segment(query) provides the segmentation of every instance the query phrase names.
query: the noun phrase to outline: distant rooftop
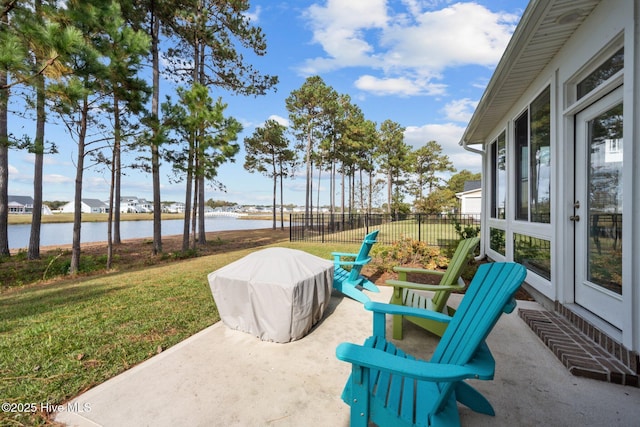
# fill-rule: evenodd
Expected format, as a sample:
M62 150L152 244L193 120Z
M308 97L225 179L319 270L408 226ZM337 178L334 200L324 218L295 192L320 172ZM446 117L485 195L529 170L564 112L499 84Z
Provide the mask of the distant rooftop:
M472 181L467 181L464 183L464 187L463 192L472 191L474 190L481 189L481 180L470 180Z

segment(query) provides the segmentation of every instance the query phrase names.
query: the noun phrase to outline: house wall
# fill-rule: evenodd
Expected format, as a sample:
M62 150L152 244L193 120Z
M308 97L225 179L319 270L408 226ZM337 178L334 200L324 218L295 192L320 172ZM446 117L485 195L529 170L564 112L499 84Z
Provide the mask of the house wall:
M490 242L490 227L504 230L506 238L504 255L485 245L488 256L496 260L514 260L513 234L517 233L549 241L551 245L551 275L549 280L529 270L527 281L534 291L550 300L569 305L574 304L574 226L568 219L574 212L574 116L593 100L588 96L576 103L571 102L571 81L604 49L620 37L624 40L625 52L624 76L594 95L599 96L618 85L624 83L624 159L625 165L623 179L624 196L623 209L624 225L623 254L623 282L624 308L622 329L618 330L587 313L580 313L632 350L640 351L640 248L637 243L640 236L640 216L632 214L640 209L640 147L640 92L639 87L640 63L639 32L638 28L640 1L615 0L601 3L538 77L495 129L485 148L485 152L489 152L489 144L505 130L507 141L507 172L506 219L495 219L485 216L482 229L484 242ZM514 121L548 84L551 91L551 224L546 224L515 220L513 212L515 193ZM492 189L490 156L484 156L483 188ZM491 211L491 197L484 197L484 212Z
M97 210L92 209L90 206L83 202L81 204L81 212L84 213L102 213L104 212L99 209L95 209ZM75 213L74 202L68 202L68 203L64 205L60 208L61 212L66 213Z
M482 212L482 194L481 190L477 190L479 191L470 192L461 196L461 200L460 213L464 215L478 215L478 218L480 218L479 214Z

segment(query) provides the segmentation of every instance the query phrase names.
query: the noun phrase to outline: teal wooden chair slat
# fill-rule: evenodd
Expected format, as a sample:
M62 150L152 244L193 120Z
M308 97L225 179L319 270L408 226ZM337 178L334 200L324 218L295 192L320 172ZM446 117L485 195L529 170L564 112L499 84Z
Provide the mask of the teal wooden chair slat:
M493 380L495 368L495 361L485 341L503 312L510 313L515 307L514 295L526 277L526 269L518 263L489 263L479 267L453 317L437 312L398 305L369 302L363 306L373 312L373 334L361 345L342 343L335 349L338 359L352 364L352 371L341 397L351 408L350 426L367 427L370 421L379 426L460 426L458 402L477 412L493 416L495 412L487 398L467 383L465 379ZM386 338L386 315L402 315L422 317L449 324L429 360L423 360L402 351Z
M394 271L398 272L398 280L387 280L384 284L395 288L389 303L439 312L454 315L454 310L446 305L451 292L464 290L466 285L461 279L461 275L473 254L480 241L479 237L474 237L461 240L458 245L445 272L417 268L399 267L394 267ZM419 317L397 315L393 317L393 339L403 339L403 317L415 324L437 335L442 336L448 324ZM430 285L407 281L407 273L415 273L429 275L439 275L441 278L438 285ZM420 292L415 291L434 291L433 296L429 297Z
M369 253L376 241L379 230L375 230L364 237L360 250L357 254L352 253L332 252L332 256L334 259L334 275L333 288L350 297L363 303L370 301L369 297L363 293L363 289L374 292L379 292L378 287L372 282L361 274L362 267L371 261Z

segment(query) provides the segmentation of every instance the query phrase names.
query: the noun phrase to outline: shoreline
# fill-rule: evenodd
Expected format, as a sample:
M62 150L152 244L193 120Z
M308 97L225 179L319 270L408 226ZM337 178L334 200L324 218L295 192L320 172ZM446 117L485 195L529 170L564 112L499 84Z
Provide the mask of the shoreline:
M261 234L267 232L272 232L276 233L280 232L284 233L288 231L286 228L282 231L279 227L274 230L269 228L244 229L209 231L205 233L207 243L214 239L229 236L237 237L239 233L248 235L255 231ZM153 236L142 237L123 239L119 245L113 244L114 249L120 247L128 245L142 245L147 244L151 245L153 242ZM39 247L41 252L49 252L57 250L68 250L72 249L72 244L58 244L56 245L48 245ZM99 247L107 247L109 241L98 241L81 243L81 251L85 249ZM162 236L163 247L165 242L174 242L179 241L181 245L183 234L174 234L170 235ZM21 248L11 248L10 251L12 256L22 251L27 251L27 247Z
M56 213L51 215L42 215L41 224L62 223L73 223L73 213ZM122 213L119 221L151 221L154 219L152 213ZM8 214L8 225L24 225L31 224L32 214ZM94 213L88 214L82 214L82 223L103 222L108 222L108 214L104 213ZM235 219L242 220L273 220L272 215L249 214L236 217ZM184 213L162 213L161 221L168 220L184 220ZM221 215L219 216L207 216L207 218L214 218L218 217L225 218L229 216ZM285 223L290 220L287 214L284 219ZM280 217L277 215L276 221L280 222Z
M42 224L40 234L40 248L55 246L69 246L73 243L72 239L73 233L73 223L59 222ZM238 230L264 228L271 228L273 224L271 220L254 218L240 221L239 219L224 217L215 218L207 217L205 229L207 233L226 230ZM120 226L122 240L141 239L152 241L154 232L152 219L137 221L121 221ZM81 245L100 244L106 245L108 237L108 227L106 222L98 221L91 221L81 223ZM11 252L28 249L29 244L31 226L27 224L20 225L9 225L8 230L9 244ZM175 236L182 236L184 227L184 220L170 220L162 219L162 233L163 239ZM277 225L278 229L280 225L278 221Z

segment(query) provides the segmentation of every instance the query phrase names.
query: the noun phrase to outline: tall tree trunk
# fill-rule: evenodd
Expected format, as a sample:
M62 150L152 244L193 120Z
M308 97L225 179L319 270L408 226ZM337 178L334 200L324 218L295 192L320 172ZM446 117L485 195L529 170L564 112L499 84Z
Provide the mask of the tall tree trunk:
M28 252L28 259L34 260L40 258L40 238L43 196L43 168L44 146L45 123L46 119L45 112L45 80L43 75L40 74L35 77L36 95L36 133L34 141L34 152L35 156L34 167L33 196L34 201L33 206L30 236Z
M273 201L272 218L273 220L272 229L276 231L277 225L276 211L277 209L276 205L277 203L277 180L278 176L276 166L276 160L274 154L272 157L273 177Z
M185 195L185 200L184 223L183 232L182 251L184 252L188 251L189 247L191 204L193 177L193 151L194 137L190 136L188 157L187 172Z
M118 123L116 137L114 143L114 152L112 168L112 172L114 173L113 180L114 191L113 210L113 242L116 246L121 244L121 231L120 227L121 217L121 151L121 139L120 126L119 111L116 119ZM119 110L119 106L115 107Z
M387 175L387 183L388 195L387 193L388 200L387 213L391 215L392 199L392 175L390 169Z
M8 99L11 92L8 88L4 89L8 83L8 74L4 71L0 71L0 86L4 87L0 91L0 257L10 256L8 237L8 148L9 144L8 135ZM2 24L6 25L6 15L2 19Z
M335 213L336 193L336 172L337 174L336 160L335 159L337 155L336 145L336 141L332 137L331 158L331 173L330 183L331 181L330 189L331 193L330 198L330 206L331 222L335 221L333 217Z
M114 92L113 106L114 104L114 141L112 161L112 175L110 193L109 217L113 222L113 244L121 245L120 222L121 179L121 142L122 138L119 99L118 95ZM108 230L111 231L111 225ZM108 261L109 267L110 269L110 264ZM109 250L112 252L112 248Z
M205 183L204 170L201 170L199 178L198 197L198 244L202 245L206 245L205 214ZM199 83L204 85L206 76L205 73L205 44L200 42L198 44L199 53L198 64L198 73ZM202 159L205 154L203 148L198 152ZM199 3L199 13L202 15L202 2ZM200 131L200 135L204 138L204 130L203 127ZM204 15L202 19L204 22Z
M206 245L205 215L205 181L204 176L199 176L198 195L198 245Z
M282 161L280 161L280 171L279 175L280 181L280 212L281 226L281 230L284 230L284 220L283 199L283 168Z
M119 215L114 224L114 210L116 193L120 193L117 188L119 184L119 174L120 172L118 163L119 159L121 139L120 127L121 127L119 112L119 100L117 94L114 92L113 106L114 104L114 144L112 156L111 178L109 200L109 206L107 230L108 243L107 248L107 263L106 268L110 269L112 265L114 237L112 232L119 221ZM115 238L119 240L119 226Z
M313 229L314 224L313 207L313 171L314 167L313 160L311 160L310 166L309 187L309 199L310 221L310 225Z
M368 209L368 213L371 214L372 212L372 207L373 187L373 171L370 171L368 175L369 175L369 190Z
M319 165L318 172L317 199L317 203L316 203L318 214L320 214L320 198L321 180L322 164L322 160L321 160Z
M40 259L40 239L43 195L43 168L44 146L45 123L46 119L45 112L45 77L41 74L37 74L34 79L36 94L36 131L33 150L35 156L34 163L33 198L34 202L33 205L29 244L27 257L31 260ZM35 18L39 24L42 24L42 4L41 0L36 0L34 4ZM41 58L36 53L35 62L35 68L39 67Z
M366 208L365 205L364 185L363 180L363 172L361 168L359 171L359 181L360 201L360 206L362 211L364 212Z
M88 109L88 100L86 94L83 103L81 117L80 132L78 138L78 153L77 158L74 201L74 213L71 262L69 272L72 276L79 272L81 248L82 193L85 149L85 141L87 129Z
M194 178L194 183L195 187L193 193L193 205L191 227L190 242L190 246L194 251L196 248L196 239L197 217L199 195L199 191L200 183L199 178L196 171ZM195 170L198 171L198 158L196 154L195 163ZM199 150L195 149L196 153Z
M311 159L312 139L311 132L309 131L305 156L306 170L306 176L305 199L305 227L309 227L309 220L310 214L309 207L310 209L311 187Z
M160 31L159 20L156 14L155 5L152 1L151 22L152 64L152 73L153 87L151 113L153 121L151 151L152 174L153 194L153 254L156 255L162 253L161 215L160 170L160 163L159 146L160 142L159 127L159 93L160 89L159 68L159 37Z
M341 179L341 211L342 221L344 224L345 204L345 166L343 162L342 166Z
M350 219L352 214L353 198L353 193L352 189L353 185L352 183L353 179L353 174L351 169L349 170L348 179L348 215Z

